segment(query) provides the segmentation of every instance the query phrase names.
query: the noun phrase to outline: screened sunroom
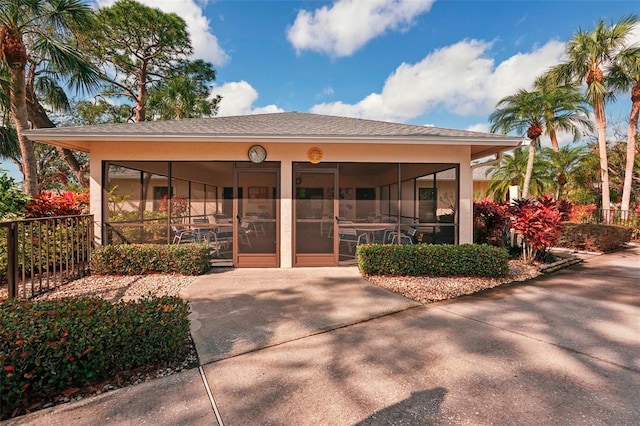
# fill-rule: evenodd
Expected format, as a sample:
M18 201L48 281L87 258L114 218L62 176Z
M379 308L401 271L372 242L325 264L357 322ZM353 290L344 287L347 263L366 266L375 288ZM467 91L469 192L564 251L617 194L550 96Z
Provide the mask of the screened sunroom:
M32 140L89 152L91 164L91 210L95 218L96 244L123 244L136 243L187 244L197 242L209 244L218 264L240 267L338 266L353 263L358 244L368 243L393 244L458 244L472 242L472 192L471 161L519 146L521 139L506 136L441 128L300 113L277 113L260 115L33 130L27 133Z

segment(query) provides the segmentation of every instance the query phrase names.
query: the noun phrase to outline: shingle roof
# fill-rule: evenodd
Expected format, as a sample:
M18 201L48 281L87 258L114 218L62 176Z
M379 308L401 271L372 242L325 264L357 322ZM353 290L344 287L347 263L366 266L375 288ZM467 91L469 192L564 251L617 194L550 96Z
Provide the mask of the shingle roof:
M504 140L515 140L519 138L478 132L353 118L294 112L220 117L134 123L109 124L34 130L25 132L29 137L36 140L42 135L63 135L76 137L105 135L112 136L149 136L158 135L169 136L173 135L206 136L324 137L435 137Z

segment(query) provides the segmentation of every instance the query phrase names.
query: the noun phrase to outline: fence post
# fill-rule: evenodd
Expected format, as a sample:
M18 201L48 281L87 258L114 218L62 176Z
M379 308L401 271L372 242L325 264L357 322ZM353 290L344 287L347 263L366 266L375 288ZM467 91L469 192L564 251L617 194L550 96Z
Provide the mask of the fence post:
M8 293L8 298L16 298L18 291L18 256L17 227L17 222L12 222L8 224L7 231L7 271Z

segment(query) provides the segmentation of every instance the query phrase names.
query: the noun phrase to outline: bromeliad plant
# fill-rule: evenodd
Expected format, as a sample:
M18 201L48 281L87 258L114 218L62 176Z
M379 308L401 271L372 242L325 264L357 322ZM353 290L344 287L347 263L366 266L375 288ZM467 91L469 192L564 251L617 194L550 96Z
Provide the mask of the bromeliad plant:
M86 214L89 208L89 193L78 193L70 191L62 191L58 192L50 191L42 191L39 196L31 201L26 207L27 213L27 217L34 218L64 216L70 216Z
M530 264L556 242L562 232L562 222L566 220L570 213L571 206L569 202L555 200L547 196L535 199L531 198L515 200L509 208L509 214L511 218L511 226L522 239L523 260Z

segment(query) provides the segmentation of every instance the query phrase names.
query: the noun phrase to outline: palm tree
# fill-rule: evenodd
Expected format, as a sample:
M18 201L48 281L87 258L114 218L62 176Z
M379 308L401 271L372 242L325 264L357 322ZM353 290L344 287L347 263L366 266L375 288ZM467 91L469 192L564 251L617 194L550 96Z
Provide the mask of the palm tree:
M546 123L545 134L549 136L553 150L557 152L560 150L557 135L557 131L563 131L572 134L574 143L580 139L585 131L592 132L594 128L589 116L588 104L585 99L575 85L558 85L548 73L537 78L534 83L534 89L541 92L546 103L544 110L545 122Z
M81 0L0 0L0 60L8 69L10 85L9 89L10 113L18 138L22 160L22 169L24 177L24 189L27 194L37 196L37 169L34 145L22 132L28 129L29 116L27 102L27 68L29 63L47 64L50 70L54 70L60 78L67 81L70 87L77 89L86 89L97 82L98 74L78 53L68 41L72 28L89 24L93 14L92 9Z
M0 62L0 159L17 159L19 156L19 146L15 128L12 126L9 111L9 98L8 96L10 84L8 70L4 63Z
M607 212L610 207L610 193L606 141L606 129L605 100L612 95L605 84L605 71L609 66L616 53L624 47L627 39L638 20L633 14L620 19L615 25L607 26L602 19L591 32L587 32L579 29L567 44L565 50L567 61L552 68L550 72L554 79L559 82L576 83L586 82L586 97L593 108L598 134L600 165L600 174L602 186L602 208Z
M522 188L524 183L528 161L528 152L522 148L517 148L514 151L503 156L500 162L490 167L487 171L487 176L491 177L487 189L487 193L493 196L494 199L502 201L506 200L509 192L509 187L517 185ZM550 177L547 172L548 168L544 159L536 158L533 167L531 190L532 194L539 195L543 194L545 190L551 183Z
M622 215L627 215L630 208L630 203L632 188L633 175L636 152L636 144L635 144L640 108L640 48L629 48L624 50L617 55L615 63L610 73L610 77L609 81L612 87L620 91L631 91L631 100L632 104L629 119L627 133L626 160L621 206Z
M582 159L587 153L587 147L580 145L573 147L566 145L556 151L551 148L547 148L543 149L543 157L546 161L552 184L555 188L555 197L558 199L565 197L565 188L568 182L569 178L573 171L580 163Z
M211 64L200 60L184 61L174 70L168 72L167 78L149 89L147 103L147 107L154 119L166 120L203 117L217 114L218 105L221 100L221 95L210 98L211 89L208 83L215 80L216 74Z
M497 109L490 115L489 120L492 123L491 132L501 131L505 134L515 130L521 133L525 131L528 138L530 139L528 161L523 185L522 198L527 198L529 193L529 187L533 170L535 154L535 150L539 138L543 133L544 127L544 118L543 114L544 106L541 93L539 92L521 89L514 95L508 96L500 100L496 105Z

